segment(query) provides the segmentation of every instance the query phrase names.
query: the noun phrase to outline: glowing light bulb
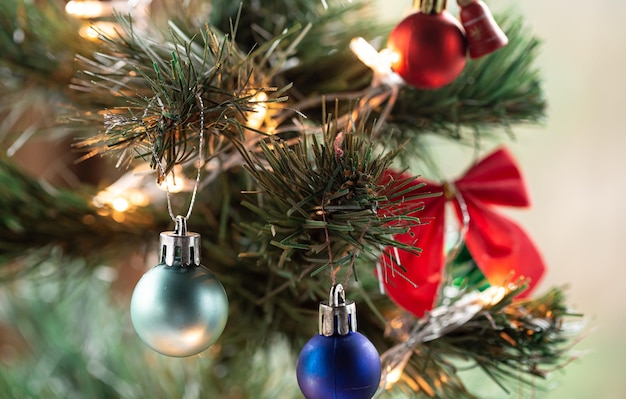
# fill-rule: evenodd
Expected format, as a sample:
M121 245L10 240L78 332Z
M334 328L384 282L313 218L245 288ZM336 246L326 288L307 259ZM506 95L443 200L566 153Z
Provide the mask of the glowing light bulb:
M351 49L364 64L372 69L376 72L385 74L392 73L391 66L394 61L398 59L399 55L389 49L383 49L380 53L362 37L352 38L350 45Z
M93 26L83 26L79 31L80 36L81 36L87 39L94 41L98 38L98 33L96 29L95 30Z
M390 385L394 384L399 381L401 376L402 376L403 371L400 367L396 367L387 373L386 378L386 382L389 386Z
M79 32L81 36L91 40L97 39L99 32L105 33L108 37L116 33L113 28L116 27L121 31L118 24L111 22L98 21L98 19L113 17L116 12L122 15L132 15L133 19L133 27L143 30L147 28L149 17L149 8L152 0L110 0L106 1L90 0L71 0L66 4L65 9L67 14L79 19L86 20L95 20L92 24L98 27L96 30L92 29L87 25L81 28Z
M409 360L413 351L408 350L402 354L402 358L398 361L389 363L386 368L385 379L385 388L389 388L399 381ZM382 356L385 357L385 355Z
M374 47L369 44L364 38L360 37L356 37L351 40L350 47L354 54L366 65L372 68L376 63L379 54Z
M247 125L252 128L258 130L263 126L267 113L267 105L263 102L267 101L268 97L265 92L260 91L251 100L253 111L247 113Z
M479 294L480 298L480 302L485 306L495 305L501 301L508 292L507 288L500 286L491 286L484 291Z
M384 48L379 53L379 64L378 64L381 68L384 67L386 71L387 69L391 70L391 65L395 64L395 63L399 62L400 58L400 54L388 48Z
M84 38L94 41L98 39L101 33L107 36L111 37L117 34L116 28L119 26L117 24L110 22L98 21L92 22L94 23L84 25L80 28L79 33Z
M189 191L189 179L185 178L183 173L183 169L181 165L176 165L173 169L161 183L160 182L159 188L165 191L169 191L171 193L178 193L182 191Z
M149 203L149 198L143 192L139 191L132 191L129 198L131 204L135 206L146 207Z
M96 18L102 16L105 12L102 2L98 1L76 1L72 0L67 3L65 7L66 13L67 13L78 18L85 19Z
M129 209L130 204L125 198L119 197L113 200L111 205L115 211L120 212L124 212Z
M391 66L399 60L400 55L390 49L386 48L378 52L374 47L361 37L356 37L351 40L350 47L354 54L367 66L373 70L374 76L373 85L375 86L381 83L393 86L404 84L402 78L391 70Z

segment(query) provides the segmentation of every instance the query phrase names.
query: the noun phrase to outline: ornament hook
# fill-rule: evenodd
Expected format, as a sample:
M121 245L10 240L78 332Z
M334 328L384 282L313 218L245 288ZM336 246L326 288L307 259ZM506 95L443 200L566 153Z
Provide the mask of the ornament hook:
M414 0L413 5L414 8L425 14L440 14L446 9L447 5L447 0Z
M176 224L174 231L165 231L160 234L161 254L161 262L169 266L173 265L175 261L179 262L183 265L200 265L200 234L188 231L186 222L187 218L179 215L175 219Z
M334 284L331 288L329 296L329 301L324 301L320 303L319 310L319 335L331 336L337 333L340 335L346 335L350 332L356 332L357 328L356 309L355 302L350 300L346 301L344 287L340 284Z
M177 215L175 219L175 228L174 233L178 235L184 236L187 235L187 218L180 215Z

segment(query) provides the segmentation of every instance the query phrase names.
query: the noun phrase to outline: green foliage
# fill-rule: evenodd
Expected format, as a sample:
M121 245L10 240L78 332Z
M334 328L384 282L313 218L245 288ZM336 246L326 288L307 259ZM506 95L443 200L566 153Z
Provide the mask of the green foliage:
M60 258L49 260L46 268L48 276L36 274L32 278L5 287L1 294L0 325L6 325L27 344L19 348L15 357L4 364L0 358L0 397L21 399L58 398L142 399L149 397L196 398L201 397L263 399L274 399L278 397L298 397L294 372L286 372L296 360L286 341L279 332L268 338L266 347L236 348L229 344L216 345L201 355L184 359L168 358L153 352L143 345L132 329L128 314L128 296L113 295L116 289L110 282L114 270L108 267L100 267L91 275L78 276L65 272L62 279L54 278L55 273L84 268L78 261Z
M0 5L0 51L7 55L0 62L0 87L8 90L0 103L0 139L16 133L24 137L52 126L60 133L82 137L79 145L88 155L112 154L122 167L138 159L150 161L159 181L178 164L195 169L191 161L201 152L204 175L189 228L202 236L203 259L223 283L230 298L229 324L218 345L192 359L165 359L142 347L131 330L127 318L127 295L101 279L113 269L97 267L102 260L115 266L132 252L151 252L166 215L160 205L129 211L118 219L110 209L93 207L91 186L77 192L51 187L21 172L5 157L0 158L0 275L15 277L20 270L32 273L8 288L0 318L28 342L30 351L0 372L2 397L64 397L133 398L153 397L298 398L293 375L294 353L316 330L318 302L326 297L330 278L346 277L351 295L359 301L359 326L382 352L403 340L389 333L390 319L400 312L379 290L373 266L382 248L391 245L419 254L420 249L398 243L392 238L420 220L411 216L421 205L406 203L421 198L407 187L414 178L387 180L386 172L398 164L399 147L411 163L428 155L421 138L433 133L463 143L510 134L509 125L541 120L545 106L538 73L534 65L539 43L515 17L501 19L511 42L507 47L479 61L470 62L461 77L445 88L426 92L409 87L370 86L372 73L347 48L355 35L375 41L391 29L379 23L367 2L320 1L288 0L231 2L224 0L163 1L155 10L155 20L149 31L139 32L128 17L119 15L120 37L102 36L97 48L77 35L77 22L64 15L58 2L45 3L8 0ZM387 397L472 398L454 366L459 359L480 368L504 388L508 378L525 380L518 373L542 377L544 369L564 362L567 338L563 320L568 314L560 289L531 301L513 302L514 291L447 334L414 347L402 382ZM468 253L461 254L452 273L456 284L468 290L484 288L484 280ZM270 113L262 126L248 126L248 118L261 105ZM61 126L54 122L62 108L71 109ZM431 319L404 318L425 329ZM41 109L42 119L31 119L31 109ZM327 117L326 105L334 104L334 116ZM265 101L256 97L261 91L270 97Z
M253 1L233 2L226 0L211 1L211 12L208 17L210 24L223 31L229 31L233 21L238 20L237 41L243 50L249 51L298 25L307 29L307 33L293 50L293 55L300 65L304 65L304 70L311 68L322 58L336 52L344 54L349 51L348 46L351 39L356 36L383 34L389 29L376 20L376 10L370 2L361 1L345 2L340 0L318 1L292 0L276 0L269 3L262 3ZM289 46L290 42L280 42L278 46ZM319 76L318 78L328 79L333 77Z
M43 268L26 279L7 285L0 295L0 326L8 327L18 339L13 356L0 359L0 392L3 398L64 398L81 397L133 399L149 396L243 398L247 399L300 398L295 380L294 365L298 348L289 344L292 332L283 324L275 323L271 332L259 330L257 325L249 325L246 334L253 337L266 333L264 344L236 344L230 334L242 334L242 326L229 327L220 342L202 354L186 359L167 358L152 351L143 345L133 331L128 315L129 297L115 282L116 269L102 266L89 275L76 273L86 266L80 261L60 256L48 259ZM515 363L521 362L524 371L542 377L541 369L561 363L565 354L567 331L565 317L569 314L564 304L563 291L556 289L534 300L511 303L514 292L481 312L459 329L416 348L403 378L389 391L382 394L381 398L474 398L456 374L458 359L469 359L502 382L520 379ZM359 324L368 329L365 307L359 306ZM230 325L242 307L231 308ZM390 344L378 342L381 353Z
M263 91L270 95L268 102L288 101L276 119L279 130L294 130L285 124L296 109L305 112L316 121L327 102L338 101L339 110L345 114L354 110L360 117L380 120L377 134L384 135L386 144L393 148L408 143L412 153L425 157L422 140L423 134L437 134L457 141L469 143L498 133L494 128L505 128L505 134L512 124L539 121L543 116L545 103L534 62L539 44L537 39L528 35L521 20L510 17L501 19L511 42L503 49L478 61L470 61L461 76L451 84L439 90L418 90L409 86L401 88L397 99L390 100L392 88L367 88L372 74L350 51L348 45L350 39L361 34L368 36L385 34L385 28L368 27L368 31L361 31L362 24L349 24L343 19L352 12L365 13L366 7L357 4L347 8L331 7L326 13L317 9L304 12L287 27L287 19L280 23L280 30L251 38L248 34L250 26L264 29L257 22L269 25L269 19L246 8L258 6L251 2L244 5L240 14L233 11L225 37L218 28L208 26L196 31L190 21L181 21L182 26L169 24L169 35L154 39L134 31L129 21L121 20L125 34L120 38L104 38L104 45L91 60L84 59L82 66L86 78L76 80L82 91L91 93L91 103L108 99L113 103L99 105L105 108L118 107L116 111L106 111L105 128L100 135L83 141L83 145L94 150L90 154L113 152L125 164L135 157L151 157L145 147L151 147L148 138L152 137L159 157L166 165L166 171L190 158L189 142L197 143L203 111L208 119L203 128L216 133L208 144L209 157L225 150L232 139L241 139L247 112L254 111L254 94ZM374 91L388 92L389 114L383 114L382 105L376 105L370 110L356 103L362 98L374 101ZM102 124L98 114L80 116L77 131ZM208 105L204 111L198 104L200 98ZM227 12L222 6L216 4L217 9Z
M78 81L75 86L97 98L110 99L112 108L104 112L104 128L101 134L86 139L76 146L92 150L86 156L112 152L119 158L118 164L128 165L137 157L150 161L156 170L156 159L163 164L163 170L158 170L161 179L170 172L175 165L182 164L197 152L200 132L206 132L205 153L209 159L227 149L229 140L242 137L247 112L251 112L258 101L253 96L261 90L267 91L270 97L267 103L282 101L277 90L265 86L268 80L254 68L255 53L247 55L239 51L232 39L206 28L198 37L187 38L175 25L170 25L170 39L149 37L134 30L130 21L120 19L125 32L119 37L111 38L103 36L104 46L101 53L96 54L93 60L82 59L83 65L91 70L84 70L85 78ZM99 116L88 113L78 116L78 122L101 123Z
M118 223L108 215L100 215L90 203L88 192L78 193L68 190L53 188L23 173L4 157L0 157L0 263L2 267L0 275L12 275L22 268L28 269L27 265L36 266L41 263L35 259L43 261L53 252L60 250L68 256L91 258L93 263L111 254L111 250L117 252L124 248L123 243L142 237L146 229L150 229L154 220L150 213L142 212L129 216L126 224ZM18 268L9 267L14 261L27 255L31 255L30 262L18 264Z
M512 286L501 298L487 297L488 301L483 303L482 308L466 321L436 338L415 346L399 385L400 390L420 392L423 397L450 398L475 398L466 389L458 374L458 368L479 368L508 395L511 384L531 384L541 389L541 381L550 372L567 362L572 334L581 328L580 322L573 322L568 318L579 317L566 307L564 292L556 287L534 299L514 299L527 288L523 284ZM413 325L414 334L427 329L437 332L439 328L447 329L455 323L440 325L434 310L432 315L427 315ZM470 311L468 305L461 313ZM451 302L450 307L460 302Z
M267 267L282 269L287 261L303 265L317 265L310 271L316 274L332 265L350 268L359 252L376 259L380 247L394 245L410 251L419 250L390 239L393 234L405 232L411 223L419 223L419 219L407 216L422 205L417 201L414 206L404 205L403 201L409 202L442 193L418 194L413 192L423 185L416 185L411 189L405 189L405 182L384 181L383 176L390 167L396 152L377 154L375 143L368 139L364 131L348 133L338 132L331 121L321 143L315 135L304 136L303 140L290 145L276 140L269 145L261 142L261 156L248 158L247 169L261 189L257 205L247 201L243 205L254 210L267 222L264 226L246 225L247 229L259 245L255 253L246 255L264 259Z
M0 5L0 46L3 55L0 61L0 65L10 68L2 72L2 75L10 74L25 81L36 79L43 84L57 85L59 90L67 90L66 86L76 70L73 61L75 54L87 54L94 51L95 47L92 43L80 37L79 32L80 23L76 20L68 17L63 10L63 2L56 1L36 2L20 0L2 1Z
M9 153L13 154L28 138L37 133L44 133L56 137L68 134L63 127L58 126L56 119L60 112L59 104L70 102L75 93L70 89L69 84L76 71L75 54L91 54L97 48L93 43L82 38L78 32L80 24L65 14L62 1L38 1L10 0L0 2L0 87L2 94L0 98L0 142L10 148Z
M478 60L470 60L463 72L453 83L438 90L420 90L409 88L401 91L397 102L388 120L397 140L401 142L420 134L436 133L453 140L473 142L479 137L488 133L492 135L498 134L495 128L509 129L513 124L541 121L543 119L546 105L541 86L540 74L535 65L535 60L538 54L540 43L537 38L527 35L527 28L521 18L510 16L497 18L509 39L509 44L496 52Z

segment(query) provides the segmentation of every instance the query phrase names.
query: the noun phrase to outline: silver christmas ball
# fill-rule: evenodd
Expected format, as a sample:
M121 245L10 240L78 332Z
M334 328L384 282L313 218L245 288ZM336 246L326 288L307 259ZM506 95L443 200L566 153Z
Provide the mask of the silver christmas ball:
M162 263L154 267L144 274L134 289L130 307L132 323L137 333L144 343L154 350L164 355L175 357L182 357L194 355L203 351L216 341L225 328L228 315L228 300L223 286L209 270L203 266L191 265L182 266L180 262L175 262L170 266Z

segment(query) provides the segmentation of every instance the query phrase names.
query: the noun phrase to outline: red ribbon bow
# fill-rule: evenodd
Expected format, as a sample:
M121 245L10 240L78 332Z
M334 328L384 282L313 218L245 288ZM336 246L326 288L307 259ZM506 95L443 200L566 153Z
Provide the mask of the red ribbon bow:
M424 209L411 215L419 218L425 223L411 227L410 232L394 236L396 240L422 248L423 252L419 255L405 251L387 247L380 261L384 266L382 280L389 296L399 305L419 317L432 308L438 292L444 265L444 222L445 204L449 200L454 202L457 215L461 221L463 216L458 196L465 203L469 217L468 229L464 238L467 247L473 258L491 285L502 285L523 276L529 280L527 295L539 281L545 270L544 262L535 245L528 236L516 223L493 211L491 205L504 205L518 207L529 207L527 191L521 175L509 152L504 149L499 149L476 164L462 177L450 184L439 185L425 180L415 180L412 184L429 183L416 191L425 193L443 191L445 195L423 199ZM390 172L385 179L404 177Z

